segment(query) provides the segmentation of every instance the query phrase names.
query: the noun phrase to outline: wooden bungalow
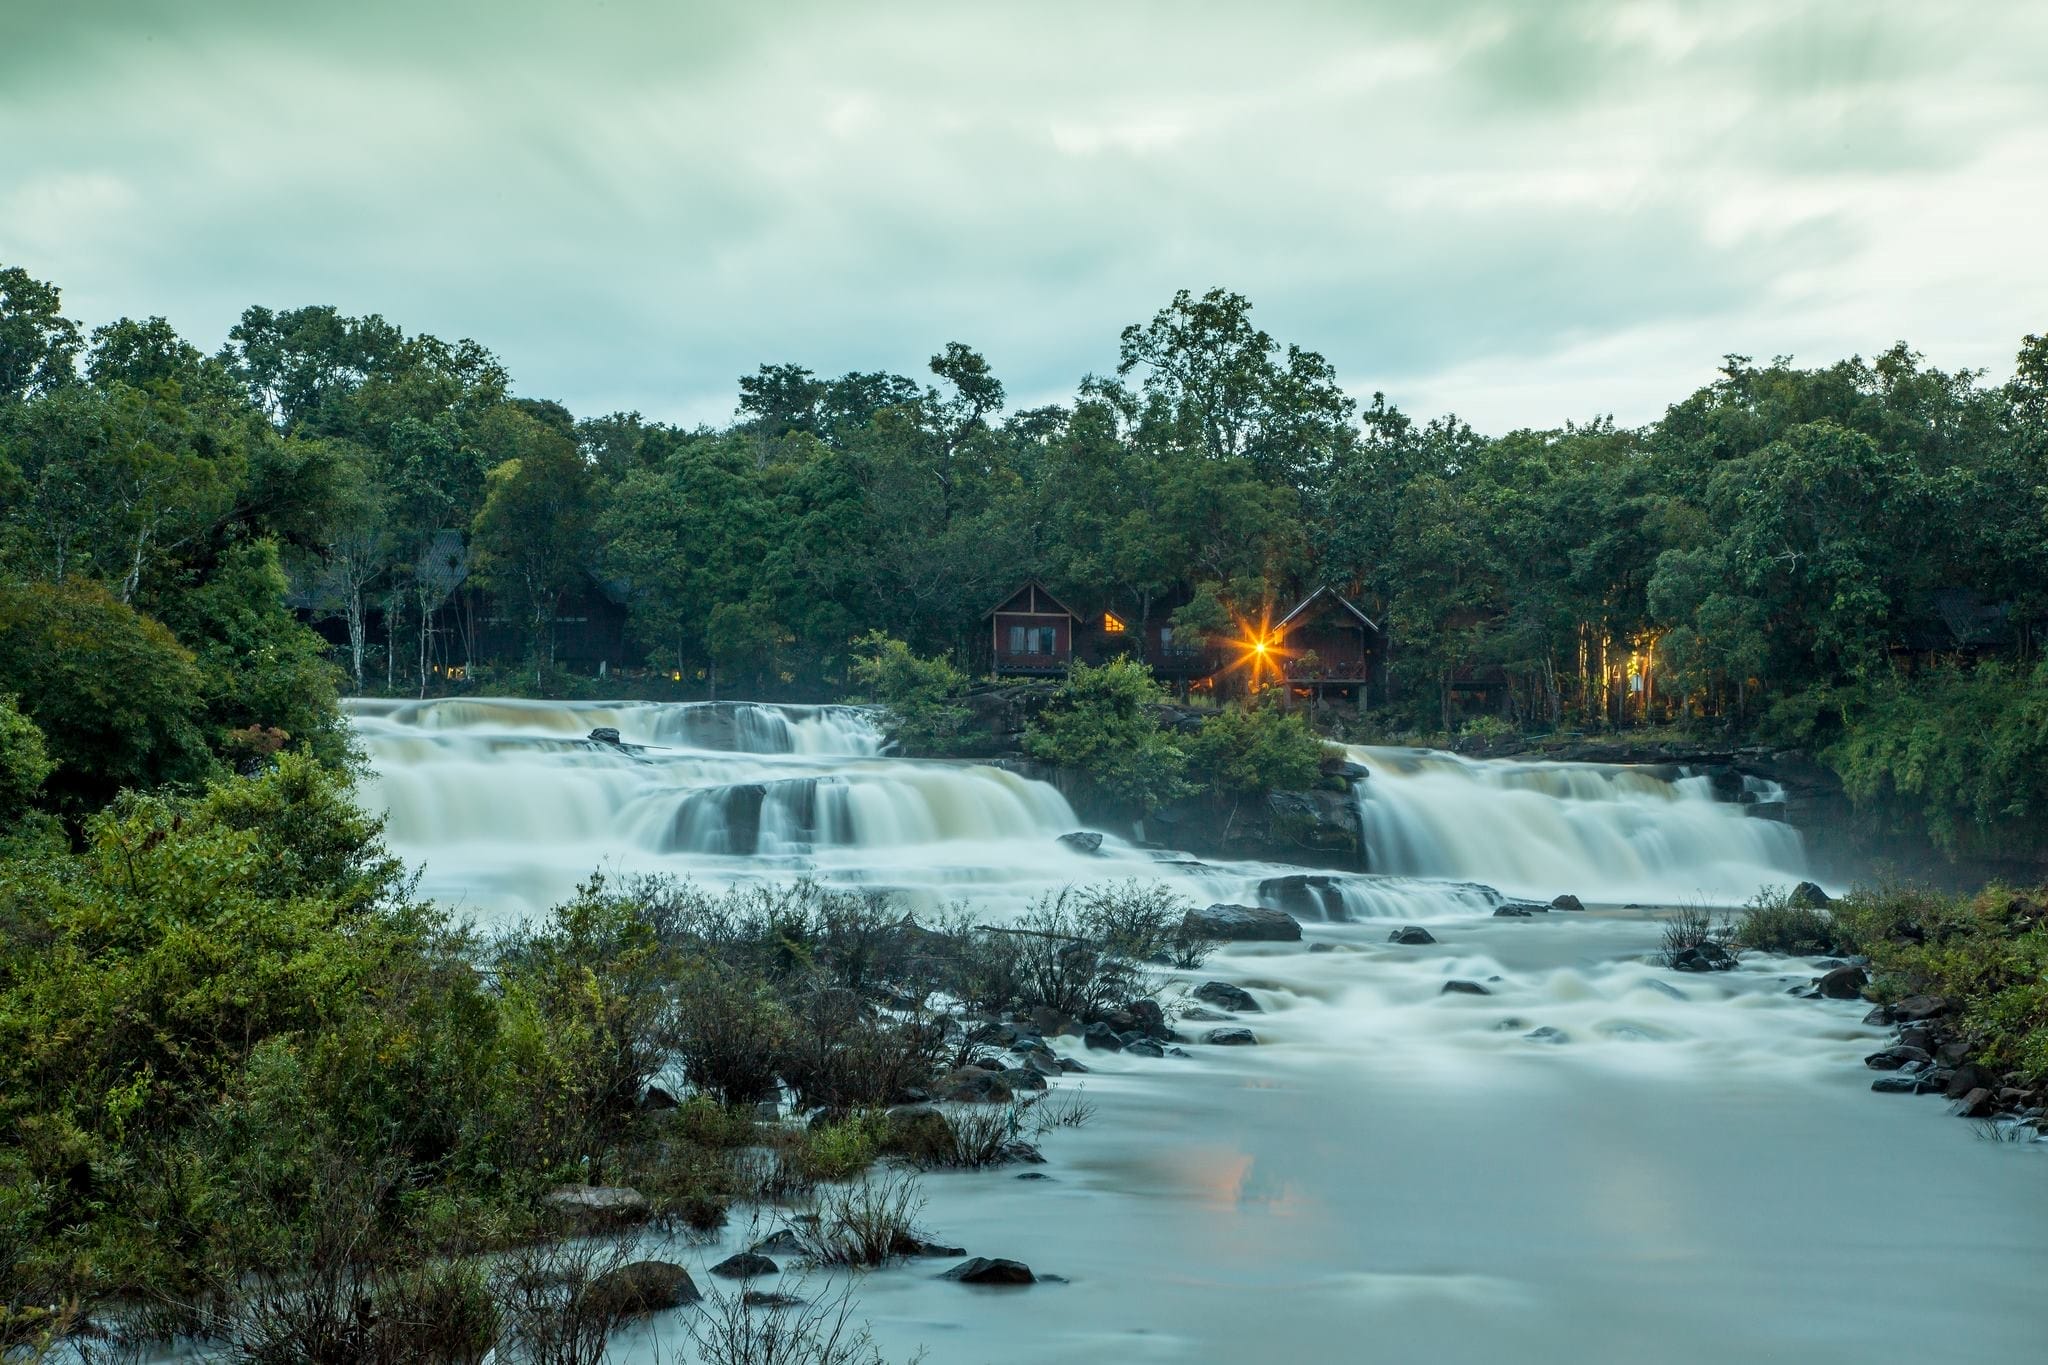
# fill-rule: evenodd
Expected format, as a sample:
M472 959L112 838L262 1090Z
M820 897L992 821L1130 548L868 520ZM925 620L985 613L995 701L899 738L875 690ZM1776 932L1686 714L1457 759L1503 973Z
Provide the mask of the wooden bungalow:
M1382 680L1383 644L1381 628L1358 607L1327 586L1320 586L1268 629L1268 642L1277 649L1281 678L1288 696L1315 704L1336 700L1348 701L1362 711L1366 708L1372 685Z
M990 625L992 669L997 676L1051 675L1063 672L1074 655L1077 635L1086 629L1088 620L1059 601L1040 583L1032 579L983 614Z

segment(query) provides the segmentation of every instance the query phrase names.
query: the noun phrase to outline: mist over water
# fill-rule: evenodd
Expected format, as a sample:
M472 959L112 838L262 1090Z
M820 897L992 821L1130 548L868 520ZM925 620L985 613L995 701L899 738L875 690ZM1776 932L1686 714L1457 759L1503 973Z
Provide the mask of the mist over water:
M1260 1002L1257 1048L1206 1047L1188 1023L1190 1060L1150 1060L1056 1045L1092 1069L1069 1079L1101 1112L1089 1126L1047 1139L1047 1181L1018 1182L1010 1172L926 1176L928 1230L977 1254L1016 1257L1071 1282L994 1295L935 1280L944 1263L911 1263L860 1278L859 1307L892 1360L926 1347L933 1362L1211 1361L1658 1362L2031 1359L2047 1321L2048 1153L1975 1140L1934 1101L1872 1095L1860 1058L1881 1044L1860 1003L1795 999L1812 963L1752 956L1729 974L1692 978L1661 967L1658 918L1623 904L1732 903L1809 875L1798 831L1748 812L1779 795L1754 779L1736 791L1680 770L1483 762L1418 749L1354 748L1369 873L1198 859L1109 836L1093 856L1058 841L1081 824L1057 789L992 766L892 758L871 715L860 708L439 701L354 703L349 712L375 772L363 795L436 898L498 921L538 912L595 869L672 872L715 884L768 876L897 889L918 909L963 901L998 920L1061 886L1154 876L1197 901L1281 904L1304 918L1309 944L1233 946L1168 991L1216 977L1246 986ZM677 1359L680 1327L656 1318L619 1343L622 1360ZM767 1229L735 1226L709 1246L662 1248L697 1274ZM1590 911L1495 918L1503 896L1544 900L1576 893ZM1435 945L1393 946L1388 927L1427 923ZM1443 995L1449 979L1482 983L1487 995ZM624 748L585 738L597 726L618 729Z

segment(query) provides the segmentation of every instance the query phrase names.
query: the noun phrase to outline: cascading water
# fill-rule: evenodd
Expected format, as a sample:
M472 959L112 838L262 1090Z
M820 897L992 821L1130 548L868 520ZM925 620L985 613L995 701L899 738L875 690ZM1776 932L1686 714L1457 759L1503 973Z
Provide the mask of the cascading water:
M488 914L528 914L564 896L594 871L677 873L716 884L749 877L809 875L833 884L894 889L924 907L965 899L998 916L1061 886L1138 877L1168 881L1197 904L1220 901L1276 905L1306 920L1418 919L1489 912L1505 892L1544 899L1568 889L1592 901L1744 900L1760 886L1801 876L1798 834L1715 799L1708 779L1639 769L1479 762L1422 750L1353 749L1371 775L1358 785L1369 873L1313 873L1273 865L1188 860L1107 837L1093 854L1058 841L1080 822L1057 788L989 765L891 758L873 714L860 707L744 703L579 703L460 699L352 702L348 713L373 768L364 801L385 814L395 850L425 867L424 888L439 899ZM589 738L600 727L618 732L619 744Z
M1717 801L1710 777L1685 772L1607 765L1482 761L1431 750L1353 746L1349 755L1371 774L1355 788L1372 870L1408 876L1482 880L1509 893L1545 899L1567 890L1588 901L1670 904L1691 901L1740 904L1763 886L1795 882L1807 876L1801 836L1785 823L1748 816L1740 804ZM1782 790L1756 778L1743 784L1748 804L1782 801Z

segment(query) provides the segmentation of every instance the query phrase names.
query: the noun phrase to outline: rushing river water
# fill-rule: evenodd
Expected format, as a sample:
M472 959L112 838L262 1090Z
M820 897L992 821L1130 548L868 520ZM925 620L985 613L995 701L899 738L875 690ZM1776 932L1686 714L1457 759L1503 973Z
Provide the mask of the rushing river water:
M1706 777L1667 771L1472 761L1426 751L1354 749L1371 874L1340 877L1320 894L1307 945L1234 947L1198 974L1244 983L1263 1003L1257 1049L1194 1047L1189 1061L1084 1053L1093 1123L1047 1139L1047 1181L1002 1172L928 1176L925 1223L937 1237L1068 1278L1023 1292L977 1291L932 1278L944 1263L890 1268L860 1280L861 1310L894 1360L922 1345L940 1363L1163 1360L1460 1362L2013 1361L2039 1359L2048 1326L2048 1167L2041 1151L1979 1140L1936 1101L1873 1095L1859 1059L1881 1039L1860 1005L1789 997L1810 963L1750 958L1733 974L1690 978L1655 966L1656 914L1624 905L1728 904L1807 875L1798 832L1717 796ZM854 708L359 702L351 712L375 773L366 795L433 895L489 919L531 914L596 869L672 872L711 882L796 875L897 890L917 905L964 901L997 918L1061 884L1158 876L1197 900L1299 904L1276 865L1208 862L1111 838L1092 856L1057 841L1080 824L1057 790L992 767L888 758L870 717ZM1502 896L1547 898L1568 890L1603 910L1494 918ZM678 1358L676 1324L655 1321L622 1345L630 1359ZM737 1228L718 1246L669 1251L701 1271L745 1240ZM1390 923L1427 925L1437 945L1389 945ZM1487 982L1487 996L1439 994L1451 977ZM616 728L624 748L585 739L596 726ZM1752 782L1742 796L1767 808L1776 793Z

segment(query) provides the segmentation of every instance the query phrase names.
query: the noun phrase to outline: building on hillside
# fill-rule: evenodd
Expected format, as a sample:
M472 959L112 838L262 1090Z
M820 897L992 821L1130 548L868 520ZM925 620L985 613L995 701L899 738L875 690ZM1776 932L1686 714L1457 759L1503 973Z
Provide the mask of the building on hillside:
M1350 601L1326 585L1317 588L1268 629L1264 643L1277 660L1273 665L1288 701L1303 700L1312 706L1344 700L1362 711L1367 708L1374 686L1384 686L1383 632L1377 623Z
M1057 599L1039 582L1031 579L983 615L989 623L992 670L997 676L1040 676L1062 673L1074 656L1077 635L1085 630L1088 620Z

